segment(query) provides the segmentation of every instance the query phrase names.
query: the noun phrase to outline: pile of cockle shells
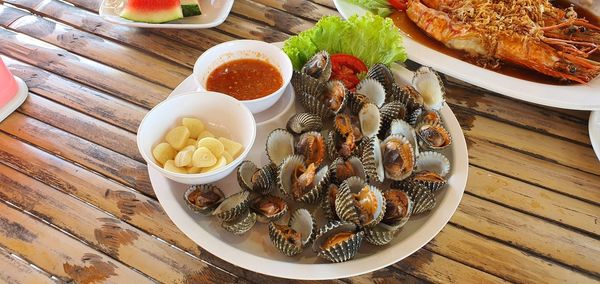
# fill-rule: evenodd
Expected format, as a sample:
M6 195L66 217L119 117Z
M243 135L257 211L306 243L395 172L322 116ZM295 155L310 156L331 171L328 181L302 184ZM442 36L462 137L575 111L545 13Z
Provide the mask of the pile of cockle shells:
M226 198L221 190L212 185L191 186L185 193L185 201L191 209L205 215L211 214L220 219L223 228L234 234L243 234L252 228L256 221L268 223L268 234L275 247L289 257L298 254L311 244L316 255L333 262L342 262L353 258L364 241L376 245L388 244L411 216L427 212L435 206L435 193L445 187L450 170L450 163L444 155L438 152L452 144L451 136L443 125L439 111L444 105L444 87L438 75L431 68L423 67L417 70L410 85L399 86L389 68L381 64L373 65L355 90L347 90L341 81L329 81L331 66L328 53L323 51L313 57L300 72L295 72L292 81L298 100L307 112L296 114L289 119L286 129L274 129L267 139L266 151L271 164L259 167L250 161L244 161L237 170L238 182L243 190ZM292 206L297 209L291 212L287 223L279 222ZM326 220L316 220L314 216L322 216ZM318 229L318 223L326 223Z

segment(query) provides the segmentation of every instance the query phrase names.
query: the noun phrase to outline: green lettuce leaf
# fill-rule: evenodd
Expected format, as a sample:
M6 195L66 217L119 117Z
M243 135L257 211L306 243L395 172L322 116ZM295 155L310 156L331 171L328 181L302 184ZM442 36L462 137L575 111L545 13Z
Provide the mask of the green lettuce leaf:
M402 42L402 37L392 20L369 13L363 16L352 16L346 21L336 16L323 17L314 27L286 40L283 49L290 58L295 69L299 70L314 54L321 50L325 50L332 54L341 53L350 54L360 58L368 67L379 62L387 65L397 61L405 61L407 57Z
M389 0L345 0L348 2L357 5L366 9L374 13L383 17L389 16L394 10L390 5L388 1Z

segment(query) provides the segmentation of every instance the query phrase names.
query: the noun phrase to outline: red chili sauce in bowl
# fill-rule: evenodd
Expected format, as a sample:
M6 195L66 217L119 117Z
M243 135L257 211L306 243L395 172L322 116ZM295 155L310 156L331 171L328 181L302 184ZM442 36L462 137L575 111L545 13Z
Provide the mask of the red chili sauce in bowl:
M233 97L239 100L252 100L267 96L278 90L283 84L283 79L278 69L266 61L255 59L239 59L224 63L211 72L208 77L206 84L207 90L223 93Z

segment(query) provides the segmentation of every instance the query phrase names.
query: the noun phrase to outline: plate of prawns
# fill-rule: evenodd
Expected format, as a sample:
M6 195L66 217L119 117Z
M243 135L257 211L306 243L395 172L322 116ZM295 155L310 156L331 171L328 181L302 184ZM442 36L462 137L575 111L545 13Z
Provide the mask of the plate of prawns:
M344 18L357 14L361 15L370 11L393 19L404 37L404 45L410 59L420 64L430 66L438 71L472 84L510 97L538 104L560 108L582 110L600 110L600 1L588 0L570 0L577 3L569 3L564 1L532 0L334 0L337 9Z

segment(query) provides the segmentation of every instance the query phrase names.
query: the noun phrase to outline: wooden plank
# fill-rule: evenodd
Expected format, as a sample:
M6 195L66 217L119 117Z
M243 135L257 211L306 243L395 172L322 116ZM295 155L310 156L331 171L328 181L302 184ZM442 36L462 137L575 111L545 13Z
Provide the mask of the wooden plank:
M150 184L145 165L100 146L53 127L49 125L19 113L14 113L0 124L0 129L7 133L18 137L50 152L80 164L113 179L128 185L150 196L154 196L153 190Z
M512 245L522 250L534 253L548 258L568 266L575 267L600 277L600 272L597 268L600 261L600 239L590 237L526 214L521 213L467 194L463 198L459 207L450 222ZM471 176L478 176L479 169L472 167ZM490 182L489 187L496 186Z
M53 102L32 93L30 93L28 98L19 109L20 112L34 118L60 129L104 147L143 163L145 163L137 148L136 139L136 135L101 121L99 121L89 116Z
M496 241L488 239L458 228L453 225L446 225L442 230L430 243L425 246L427 249L491 274L512 282L525 283L593 283L599 279L575 271L571 269L540 258L515 248L504 245Z
M100 89L142 106L152 107L161 101L170 93L170 89L149 82L137 77L74 54L39 40L20 34L0 28L0 35L4 40L0 41L0 49L3 54L46 70L69 78L78 82Z
M470 163L473 165L495 171L511 177L544 188L548 188L574 198L588 201L598 205L600 204L600 189L599 191L600 178L596 175L590 174L557 164L550 161L514 151L493 144L489 142L473 138L467 136Z
M190 68L157 57L86 32L81 31L68 26L33 15L28 15L17 20L5 27L20 33L28 35L82 56L140 77L153 82L173 89L192 72ZM6 10L15 10L3 5L4 9L0 9L1 18Z
M4 165L0 165L0 182L4 185L0 197L33 214L51 222L61 229L71 233L95 248L161 282L179 283L189 280L196 282L221 282L231 283L237 279L233 276L177 250L145 233L73 198L48 186L36 181L21 173Z
M518 100L514 100L509 97L496 93L487 90L477 86L468 83L450 76L446 75L445 77L451 84L460 86L471 90L475 93L489 93L494 96L505 99L511 100L516 102L520 105L522 105L526 108L530 108L534 109L541 108L548 112L555 112L560 113L578 121L583 122L587 121L589 117L589 111L581 111L556 108L547 107L523 101Z
M563 224L595 235L600 237L600 210L598 210L598 206L559 194L488 171L479 168L471 167L469 173L469 184L467 191L481 197L501 204L509 208L513 208Z
M425 249L420 249L405 259L393 265L404 271L434 283L506 283L506 281L493 275L484 272L465 265L461 263L437 254Z
M237 38L212 29L200 29L196 30L182 29L152 29L151 32L171 39L190 46L196 49L204 51L220 43L237 39ZM195 63L195 59L191 62L191 66Z
M170 39L159 36L148 30L129 27L117 24L113 24L102 19L97 13L97 8L90 12L84 10L68 4L62 1L52 0L5 0L4 2L32 11L37 14L56 20L85 31L118 41L137 48L145 50L150 53L158 55L183 65L192 66L196 58L203 52L189 46L182 45L177 42ZM100 1L80 1L88 3L97 7ZM152 48L148 48L150 42Z
M516 151L523 152L533 156L564 165L583 171L595 174L600 174L600 163L594 153L593 149L589 146L585 146L535 132L480 116L469 113L462 109L455 107L453 110L459 120L465 134L469 139L474 138L489 141L497 145L502 145Z
M523 103L517 103L513 100L488 91L483 91L475 90L454 83L446 84L447 96L447 101L452 107L459 106L467 109L471 112L475 112L480 115L490 118L496 121L506 122L512 124L545 134L555 135L565 139L573 140L581 143L590 144L587 121L583 121L553 110L539 106L535 106Z
M329 7L333 9L335 9L335 4L334 6L333 0L309 0L312 2L317 3L324 6Z
M147 111L146 109L86 86L77 83L65 78L8 57L1 56L5 63L14 75L18 76L26 82L30 91L51 100L67 106L72 109L85 113L93 117L129 131L135 133L140 123Z
M6 165L19 171L58 190L77 197L141 229L183 249L196 256L202 256L200 248L192 241L186 237L175 227L158 202L137 192L132 189L93 173L28 144L0 132L0 161Z
M0 211L2 215L0 219L0 245L13 253L18 255L27 261L56 276L63 281L73 281L80 283L152 283L150 279L127 267L102 253L92 249L74 239L23 213L9 207L4 203L0 202ZM4 189L6 185L0 183L0 188Z
M280 42L285 40L290 36L287 34L267 26L261 25L257 23L247 20L232 13L229 16L225 22L218 27L219 30L235 35L242 38L260 40L268 42Z
M339 15L337 11L333 9L322 6L309 1L297 0L253 0L253 2L260 3L267 6L282 10L294 15L310 19L314 21L318 21L321 17L331 15Z
M29 283L52 284L56 282L50 278L50 276L30 266L29 263L17 258L0 247L0 266L2 270L0 274L0 283L10 284Z
M297 17L286 12L276 9L248 0L239 0L234 2L234 5L232 11L250 18L267 24L277 29L287 33L293 34L301 32L310 28L314 25L314 23Z

